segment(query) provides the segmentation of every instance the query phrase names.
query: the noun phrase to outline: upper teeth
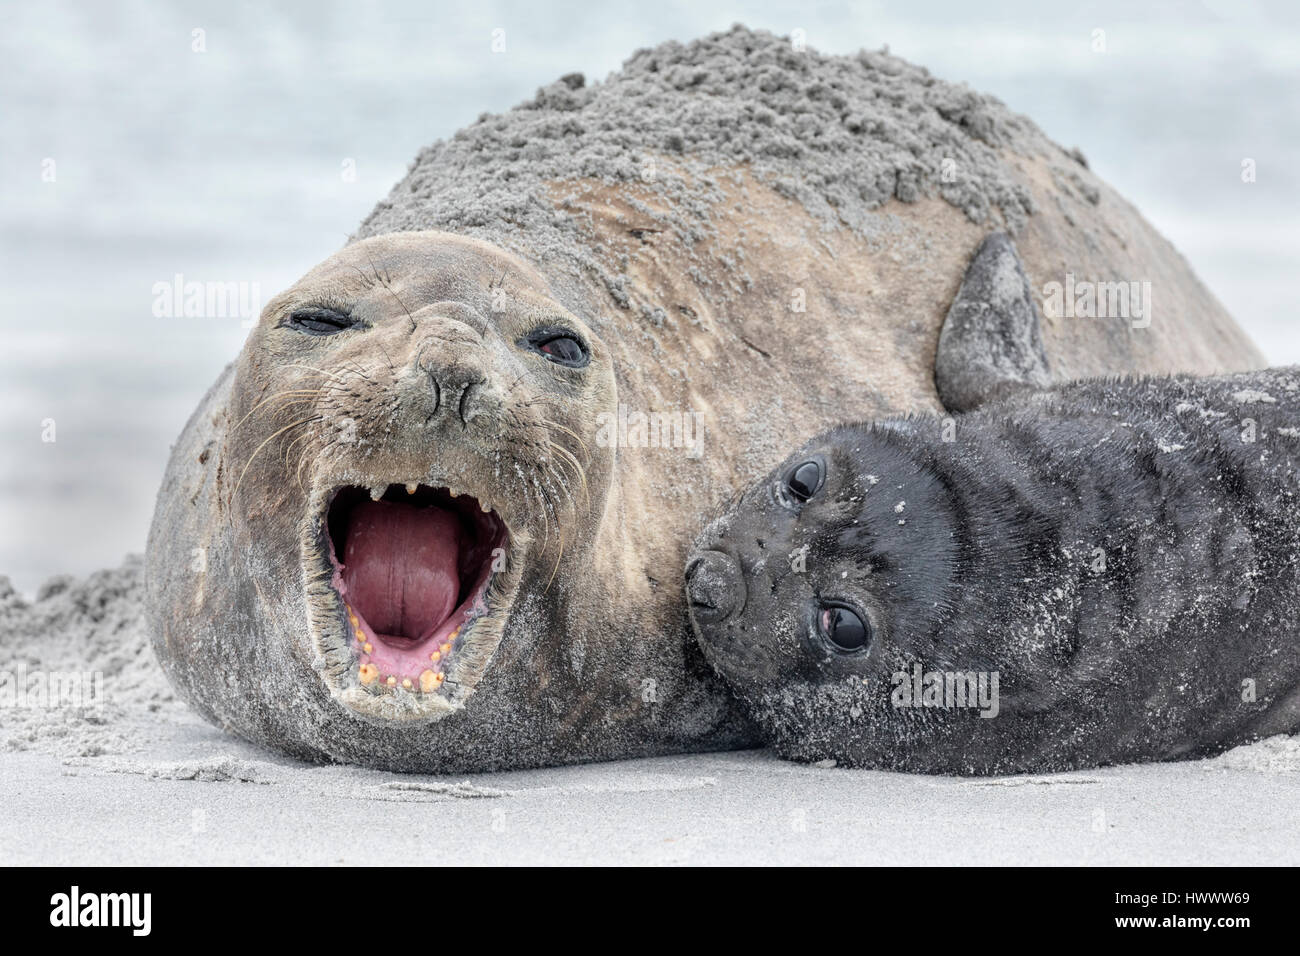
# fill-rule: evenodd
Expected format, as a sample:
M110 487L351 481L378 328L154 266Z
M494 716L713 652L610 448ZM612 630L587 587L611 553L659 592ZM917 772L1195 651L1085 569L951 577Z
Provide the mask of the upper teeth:
M381 484L376 484L370 486L366 489L371 499L376 502L381 501L393 485ZM421 487L421 483L414 481L400 482L408 495L415 495ZM478 502L483 513L494 513L494 507L487 501L480 498ZM446 487L446 491L449 497L454 499L466 493L465 492Z

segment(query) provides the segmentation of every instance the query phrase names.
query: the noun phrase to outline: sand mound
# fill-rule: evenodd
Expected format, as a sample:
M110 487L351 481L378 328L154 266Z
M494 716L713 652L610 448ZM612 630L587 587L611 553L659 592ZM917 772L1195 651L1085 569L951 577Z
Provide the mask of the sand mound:
M151 650L144 621L142 561L133 555L120 568L100 571L78 581L64 575L47 581L30 603L17 594L6 577L0 577L0 750L32 750L71 757L131 752L145 746L150 738L140 725L187 716L186 708L173 694Z

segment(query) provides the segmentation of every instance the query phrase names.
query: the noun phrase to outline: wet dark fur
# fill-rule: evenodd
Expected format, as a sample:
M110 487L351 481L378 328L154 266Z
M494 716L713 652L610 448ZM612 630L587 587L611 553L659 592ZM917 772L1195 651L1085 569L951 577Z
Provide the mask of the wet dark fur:
M698 547L725 552L740 563L746 591L744 610L727 621L698 628L707 656L740 694L774 746L786 757L915 771L955 773L1050 771L1141 760L1167 760L1212 754L1242 742L1300 727L1300 369L1285 368L1219 377L1080 382L1010 398L948 421L929 416L836 428L807 444L706 532ZM987 719L968 709L899 708L890 704L891 675L919 661L926 670L1000 672L1000 713ZM869 654L847 658L816 642L805 607L818 596L850 599L871 613L875 635ZM827 483L797 514L781 505L771 491L788 469L816 452L826 456ZM805 573L790 570L789 553L808 544Z

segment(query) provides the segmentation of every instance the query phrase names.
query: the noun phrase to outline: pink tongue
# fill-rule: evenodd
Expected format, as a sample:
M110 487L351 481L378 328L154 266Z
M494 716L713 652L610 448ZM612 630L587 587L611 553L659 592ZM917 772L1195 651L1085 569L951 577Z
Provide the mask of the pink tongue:
M367 501L355 507L349 517L342 575L350 603L376 634L420 639L446 619L456 605L460 584L457 562L462 528L454 514L436 507L419 508L401 503Z

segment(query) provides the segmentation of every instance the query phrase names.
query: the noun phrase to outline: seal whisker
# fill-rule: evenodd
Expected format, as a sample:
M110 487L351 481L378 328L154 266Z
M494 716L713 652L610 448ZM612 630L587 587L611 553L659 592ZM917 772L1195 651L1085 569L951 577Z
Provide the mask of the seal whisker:
M576 512L576 503L569 489L571 478L569 472L562 466L566 463L556 458L554 467L548 466L548 472L554 480L557 490L568 504L571 511Z
M346 381L339 373L313 366L297 363L285 363L284 368L295 368L318 373L342 381Z
M275 393L257 404L231 429L232 433L237 430L256 412L266 404L278 398L291 395L298 395L305 396L302 401L308 401L320 394L320 388L316 389L291 389Z
M283 459L287 468L288 466L288 460L294 446L310 435L309 431L304 433L294 438L292 442L287 446L283 455ZM306 460L306 448L300 458L300 463L296 470L297 480L300 489L304 490L301 479L301 471L303 464Z
M291 401L285 402L275 408L272 414L272 417L286 410L292 409L295 406L312 403L314 398L305 398ZM287 468L288 462L288 448L281 457L281 459ZM299 436L295 441L299 440L303 436ZM294 413L300 413L300 410Z
M559 545L557 556L543 593L548 593L562 560L565 547L565 543L564 538L561 532L558 510L552 501L551 507L555 512L556 516L557 532L557 538ZM542 492L549 502L550 498L545 492L544 486L542 486Z
M373 288L376 283L376 278L368 274L358 266L354 264L349 264L351 268L355 271L364 284L366 288Z
M548 439L546 444L559 455L563 461L571 465L576 470L578 479L585 499L590 505L590 497L587 484L585 471L574 455L557 443Z
M564 472L557 462L553 467L549 462L546 467L548 473L553 480L558 494L562 496L568 503L571 511L575 510L576 506L572 496L567 487L568 483L568 477L566 472Z
M545 425L555 428L574 438L582 449L584 453L584 457L590 460L589 449L585 441L576 433L565 426L551 420L543 418L542 420Z
M413 333L418 330L418 326L409 309L391 286L391 276L382 276L367 247L365 251L370 263L381 286L390 293L402 308L411 324ZM390 367L392 367L391 358L390 359Z
M374 384L374 380L370 378L356 361L350 361L343 364L342 367L344 370L351 371L369 383Z
M546 514L546 508L544 500L540 492L525 483L523 486L528 501L531 505L532 497L532 492L537 491L536 499L538 508L542 515L543 521L543 540L541 549L541 553L545 553L549 540L549 520Z
M250 456L239 477L229 499L231 508L233 511L233 504L243 480L254 459L267 444L282 433L296 427L312 422L321 420L324 416L317 415L299 420L274 432L259 445Z
M549 542L549 518L547 512L545 497L540 487L535 487L538 497L538 503L543 521L543 541L541 549L541 553L545 553ZM534 475L534 485L537 486L537 479Z
M503 400L508 399L518 385L528 374L529 371L527 368L516 377L509 387L502 393Z

